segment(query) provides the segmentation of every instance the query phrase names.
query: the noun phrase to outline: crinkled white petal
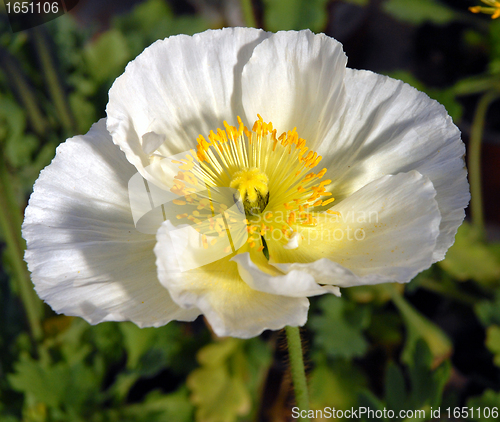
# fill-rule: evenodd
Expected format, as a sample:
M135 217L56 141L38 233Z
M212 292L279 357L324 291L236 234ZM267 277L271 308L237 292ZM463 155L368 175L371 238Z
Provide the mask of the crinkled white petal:
M294 272L298 272L310 274L318 284L322 284L325 288L336 288L339 292L331 292L340 296L340 290L337 286L343 287L347 287L359 285L376 284L393 281L381 274L371 274L363 276L359 276L350 270L337 263L326 258L322 258L311 263L273 263L274 266L286 274Z
M321 277L315 278L320 272L311 272L308 266L303 266L304 272L297 267L286 272L288 274L270 274L265 272L254 263L250 257L250 253L246 252L235 255L231 260L237 263L240 277L253 289L263 292L279 295L294 297L300 297L321 295L327 293L333 293L340 296L340 291L338 287L334 286L322 286L319 284L329 284L321 280Z
M279 32L262 41L255 49L249 61L243 69L242 83L243 91L243 103L247 118L253 121L259 113L265 121L271 121L279 133L297 128L299 136L307 140L309 147L313 149L323 139L331 125L339 118L344 101L344 86L343 82L347 60L339 42L323 34L313 34L310 30L296 32L294 31Z
M236 115L243 115L241 104L241 72L256 45L271 34L252 28L227 28L222 30L210 30L193 36L179 35L155 42L133 61L129 63L123 75L117 78L110 91L107 109L107 127L115 142L125 153L128 159L145 176L144 167L150 164L148 158L150 151L144 148L143 135L152 132L167 139L158 152L167 157L193 148L199 134L207 136L210 130L217 130L225 119L231 124L236 124Z
M316 227L307 228L298 226L295 230L299 231L303 238L298 248L293 250L283 250L280 242L273 240L271 236L266 236L271 264L286 272L303 268L291 265L285 266L277 264L291 264L295 262L316 266L322 258L326 258L337 264L332 266L332 278L330 282L316 280L316 282L344 287L361 284L372 284L391 281L408 282L417 274L431 265L438 235L441 217L435 197L436 193L430 180L416 171L385 176L368 184L335 206L330 209L341 215L323 214L316 216L318 223ZM350 271L342 270L338 265Z
M237 263L231 262L228 256L197 268L183 271L177 254L173 253L172 249L178 246L173 243L170 232L173 226L167 220L159 229L157 235L157 243L154 250L157 257L156 263L160 282L168 289L174 301L187 309L196 308L200 309L207 319L215 333L219 336L230 336L244 338L256 336L266 329L277 330L287 325L294 326L300 326L306 323L309 304L308 298L302 297L289 297L257 291L252 288L239 277ZM187 249L183 254L191 252Z
M466 171L463 157L465 150L459 131L453 124L444 107L421 92L400 81L370 72L347 69L345 77L346 103L342 116L335 122L318 151L324 157L321 165L330 169L325 177L333 181L329 188L339 202L362 187L384 175L417 170L431 180L437 193L436 198L441 215L440 233L433 255L433 262L443 259L448 248L453 244L455 234L465 215L464 210L470 198Z
M161 326L174 319L187 321L196 318L200 313L197 309L185 310L173 302L168 292L157 280L154 252L155 236L138 233L133 224L127 188L128 182L136 170L126 159L123 153L113 144L103 119L92 127L87 135L74 137L58 147L56 157L42 173L36 183L26 211L23 227L23 235L27 242L26 260L37 292L56 312L82 317L93 324L105 321L117 321L130 320L141 326Z

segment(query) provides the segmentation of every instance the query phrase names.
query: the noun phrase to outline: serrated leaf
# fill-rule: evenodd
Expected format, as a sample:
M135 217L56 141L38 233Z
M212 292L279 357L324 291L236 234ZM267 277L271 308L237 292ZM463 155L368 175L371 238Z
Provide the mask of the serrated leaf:
M322 409L326 407L334 407L340 409L346 409L350 408L356 404L358 394L362 389L366 382L362 373L354 366L346 362L338 361L332 364L320 363L315 367L310 376L310 385L309 389L310 395L311 408L316 409Z
M241 346L241 344L239 340L235 338L227 338L225 341L215 342L206 346L198 352L198 360L202 365L207 366L219 366L225 362L230 356L234 354L237 348Z
M413 414L412 421L422 421L429 420L430 410L437 407L441 404L444 387L447 383L451 373L451 365L449 361L444 362L438 367L433 370L433 357L425 341L419 340L416 345L411 359L408 366L408 371L403 372L395 363L390 362L387 368L385 380L385 391L384 400L380 401L367 391L362 392L358 405L369 407L374 410L386 408L398 415L401 410L417 412ZM371 419L365 417L362 421L377 421L381 419ZM409 374L408 382L406 382L405 374ZM390 421L390 418L385 418L384 421Z
M459 228L455 237L455 243L448 251L444 260L439 263L442 268L455 278L462 281L472 279L476 281L485 283L496 282L500 276L500 261L498 257L490 246L482 242L476 230L465 221Z
M329 357L337 357L350 358L363 355L367 351L368 344L361 330L367 327L369 320L368 309L360 305L356 305L343 299L332 296L324 296L321 300L319 305L323 312L322 315L316 315L311 318L310 323L311 328L316 332L315 341L316 345L324 351ZM352 316L358 315L355 319Z
M154 391L148 394L143 402L125 407L121 412L118 422L125 421L136 421L159 422L171 421L180 422L192 422L193 418L194 408L189 399L189 393L187 388L184 386L178 390L169 394L163 394L158 391Z
M444 387L449 379L451 372L451 365L448 360L442 363L435 369L433 356L428 346L423 340L419 340L416 344L412 358L409 363L411 387L410 399L408 408L418 409L423 408L427 409L426 413L428 414L430 407L436 407L440 404Z
M245 376L247 372L246 361L243 350L243 341L233 338L227 338L221 341L204 347L198 354L198 359L202 366L191 373L186 381L191 393L191 400L196 406L196 421L201 422L234 422L240 416L248 414L251 408L251 396L245 384Z
M385 386L385 395L387 404L392 410L397 411L401 410L407 401L406 388L405 380L403 375L400 369L397 365L390 361L386 371Z
M61 366L50 368L43 364L32 359L26 355L22 355L20 359L14 366L15 373L7 375L9 382L14 390L27 394L31 394L39 402L44 403L49 406L59 406L64 401L67 388L69 381L67 371Z
M315 32L319 32L323 30L327 22L327 14L326 5L329 0L264 0L265 13L264 18L265 28L270 31L310 29Z
M451 22L457 18L455 11L436 0L388 0L383 3L383 10L395 18L404 22L416 25L420 25L426 22L430 22L440 26Z
M142 376L152 376L162 370L169 363L171 356L179 349L179 343L177 340L179 335L179 331L176 325L170 324L160 328L140 328L132 323L122 323L119 326L123 335L124 343L127 353L127 368L130 370L139 371Z
M201 366L189 375L187 383L192 393L191 400L197 407L196 413L198 421L221 422L232 421L240 415L245 415L247 420L255 420L257 416L256 412L259 408L261 387L271 362L271 352L268 345L258 338L251 339L245 341L233 338L227 338L208 345L201 349L197 356ZM254 412L250 413L253 407Z
M249 413L251 400L248 392L242 380L236 377L230 375L226 367L221 365L198 369L191 373L188 379L188 385L192 392L191 400L197 407L197 421L204 422L233 422L240 416Z
M130 322L126 322L119 325L124 339L124 343L127 353L127 366L130 370L138 367L140 359L153 344L155 337L156 337L155 328L146 328L142 329Z
M96 385L100 385L105 370L102 365L89 366L82 360L70 363L63 361L53 364L42 361L37 361L24 354L15 365L15 373L9 375L8 380L14 389L30 397L33 403L42 403L49 407L56 408L67 408L83 415L88 409L87 405L98 402L100 398Z

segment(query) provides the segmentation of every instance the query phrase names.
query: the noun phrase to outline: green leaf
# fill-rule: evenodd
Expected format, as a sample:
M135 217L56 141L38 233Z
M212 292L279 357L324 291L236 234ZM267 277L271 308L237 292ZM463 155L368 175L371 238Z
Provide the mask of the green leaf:
M204 31L210 27L209 22L197 15L193 16L175 16L166 2L162 0L147 0L137 5L129 14L117 17L113 21L114 27L120 30L127 39L128 44L134 56L138 54L148 45L159 39L162 39L175 34L186 34L190 35Z
M172 19L173 15L167 3L161 0L149 0L139 4L127 15L117 18L114 22L116 26L125 31L134 30L148 31L166 18Z
M9 375L8 379L13 389L19 392L32 395L39 402L44 403L49 406L60 406L64 401L67 388L69 383L68 374L62 366L50 368L43 364L32 359L24 353L14 367L15 372Z
M264 5L265 9L264 20L265 28L270 31L310 29L315 32L319 32L325 29L327 21L327 13L326 6L329 0L264 0Z
M450 8L436 0L388 0L383 3L383 10L398 20L416 25L420 25L426 22L430 22L439 25L448 24L457 18L457 14Z
M426 414L430 413L428 407L438 407L441 401L443 390L451 374L451 363L447 360L434 370L435 365L433 356L430 349L423 340L419 340L416 344L412 358L409 363L411 387L411 392L409 405L409 409L427 408Z
M84 52L84 57L89 71L91 75L96 81L100 83L109 79L113 79L120 75L124 70L126 63L131 59L131 55L127 43L126 39L122 33L116 29L112 29L102 34L95 42L86 46Z
M309 389L310 395L311 408L316 409L322 409L326 407L334 407L340 409L347 409L356 405L358 394L366 383L364 376L355 366L348 362L338 360L332 364L328 364L325 362L318 363L315 367L310 376L310 385Z
M486 300L482 301L475 306L475 311L479 319L485 328L491 325L500 325L500 292L496 292L494 300Z
M22 355L20 359L14 366L15 372L7 377L13 389L25 394L33 403L41 403L53 408L65 408L72 409L79 414L84 414L90 410L89 405L100 401L99 390L95 388L101 383L104 371L102 365L88 365L84 361L75 359L72 363L61 361L55 364L51 364L43 360L37 361L26 355Z
M193 418L194 408L189 399L189 393L187 388L184 386L173 393L167 394L162 394L158 391L154 391L148 394L145 400L141 403L125 407L121 413L120 421L128 421L161 422L169 421L182 422L192 422Z
M127 369L137 371L143 376L152 376L164 369L169 363L172 357L178 350L180 346L179 340L180 332L178 326L174 324L169 324L163 327L157 328L140 328L132 323L123 323L119 325L124 339L124 343L127 353Z
M355 286L347 289L346 294L349 298L357 302L362 303L367 303L374 302L378 304L383 304L390 300L390 296L385 289L383 289L381 285L364 285L360 286Z
M69 94L69 103L72 110L73 115L77 117L77 122L78 130L82 133L86 133L97 119L96 110L93 103L85 98L85 96L77 92Z
M200 350L198 357L201 367L193 371L188 377L187 384L192 393L191 400L196 406L196 420L206 422L235 422L239 416L243 416L249 413L251 409L251 397L245 382L248 370L243 349L243 341L233 338L227 338L223 340L209 345Z
M486 339L485 343L487 348L495 355L493 361L495 365L500 366L500 326L496 325L493 325L487 328L486 335Z
M368 307L357 305L344 299L333 296L326 296L321 298L319 306L322 311L322 315L315 315L310 320L310 327L316 332L315 341L316 345L324 351L329 357L337 357L350 358L364 355L367 349L368 344L362 332L369 324L370 317Z
M385 284L385 288L392 292L393 302L403 317L407 331L405 346L402 355L402 361L410 365L417 346L419 342L423 341L431 351L433 366L436 367L444 360L450 356L452 352L452 343L444 332L436 325L421 314L397 291L395 286L391 284Z
M500 275L500 260L491 247L480 240L479 234L469 223L464 222L459 228L455 238L455 243L448 251L445 259L438 264L452 276L459 280L464 281L469 279L488 284L493 282L497 282Z
M374 410L388 409L394 411L394 415L398 415L400 410L414 411L412 421L421 421L430 420L430 410L441 405L444 387L448 381L451 373L451 365L448 360L433 370L433 357L426 343L420 339L415 347L407 369L404 373L395 363L390 362L386 371L384 401L377 399L371 392L363 391L360 395L358 406L364 406ZM371 419L364 416L363 421L378 421L381 419ZM386 417L385 421L390 422L392 419Z
M406 386L404 377L402 372L398 366L392 362L389 362L386 373L385 384L385 394L388 407L395 411L399 412L399 410L402 410L404 405L408 399L406 392Z
M5 156L9 163L15 167L21 167L30 163L32 154L36 151L39 145L38 138L30 134L25 134L26 126L26 115L23 109L17 105L17 103L6 97L0 97L0 142L3 143Z
M196 406L196 420L210 422L228 422L236 420L238 416L245 416L249 420L256 420L261 397L260 392L271 361L271 352L268 345L258 338L244 341L232 338L226 338L203 347L198 353L198 360L201 366L193 371L188 377L187 384L192 393L191 400Z
M200 350L197 357L200 364L206 366L210 366L214 367L219 366L228 360L229 357L234 354L237 349L241 346L240 341L234 338L229 338L224 341L219 342L215 342L206 346Z

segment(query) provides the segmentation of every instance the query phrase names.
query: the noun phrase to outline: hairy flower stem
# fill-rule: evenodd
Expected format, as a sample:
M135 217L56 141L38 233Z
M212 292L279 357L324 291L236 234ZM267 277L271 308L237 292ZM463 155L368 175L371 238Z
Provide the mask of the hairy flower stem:
M471 200L472 222L475 228L483 235L484 233L484 222L483 205L481 185L481 145L483 133L486 114L490 104L500 96L497 92L491 91L486 93L481 97L477 106L473 120L470 138L469 149L469 176L471 195Z
M25 263L23 259L25 244L20 234L21 221L20 220L20 211L13 197L13 194L10 188L10 180L4 163L0 159L0 225L3 235L11 260L12 268L18 283L20 294L28 320L33 338L37 340L41 339L43 333L40 319L41 307L41 303L34 290L27 271Z
M299 329L298 327L286 326L286 332L288 345L288 349L292 378L295 394L296 403L300 410L300 411L309 410L309 401L306 376L304 367L302 346ZM303 420L301 417L299 420Z

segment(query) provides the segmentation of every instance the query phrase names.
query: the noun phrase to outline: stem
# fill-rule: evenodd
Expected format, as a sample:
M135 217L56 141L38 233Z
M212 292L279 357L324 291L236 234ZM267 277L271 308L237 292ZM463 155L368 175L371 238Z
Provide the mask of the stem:
M31 125L36 134L42 136L47 131L47 125L39 108L34 94L20 66L16 63L14 58L7 52L0 48L0 58L6 74L12 84L14 89L17 93L23 105L26 109L26 114Z
M15 276L19 284L21 299L23 303L32 335L37 340L42 338L43 333L40 319L41 303L36 295L29 277L23 257L25 246L24 240L20 234L20 212L15 201L12 197L8 174L5 168L3 161L0 160L0 224L4 237L12 261L12 265Z
M257 23L255 17L253 8L251 0L240 0L241 5L243 13L244 20L246 27L252 27L257 28Z
M299 328L297 327L286 326L286 331L291 371L295 394L296 403L302 413L303 410L309 411L309 402L307 384L303 359L303 354Z
M390 295L393 303L403 317L407 330L407 342L416 342L418 338L423 339L427 344L434 358L434 363L436 366L451 355L453 346L450 340L442 330L413 307L398 290L394 283L387 283L383 285L385 289ZM403 360L405 360L405 352L403 352ZM409 350L406 346L404 350Z
M33 29L32 37L36 46L37 51L46 82L48 86L50 95L58 114L58 117L64 128L70 132L74 132L74 120L63 88L60 83L60 79L58 76L54 62L53 62L45 34L38 28Z
M486 114L489 106L499 95L497 92L491 91L484 94L480 99L475 111L471 131L469 146L469 178L472 198L471 202L472 222L473 225L483 236L484 232L484 222L483 205L481 185L481 144L483 133Z
M419 282L419 286L430 291L438 293L441 295L462 303L468 306L473 306L478 301L475 297L468 294L463 293L456 289L455 285L437 282L429 278L425 278Z

